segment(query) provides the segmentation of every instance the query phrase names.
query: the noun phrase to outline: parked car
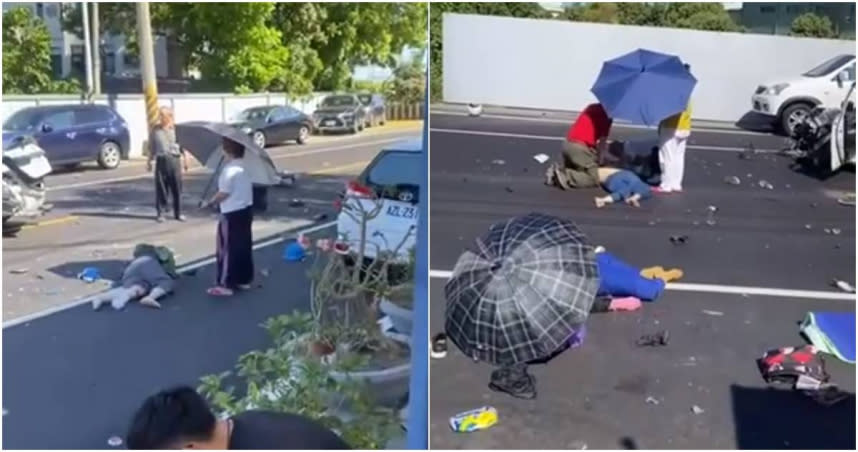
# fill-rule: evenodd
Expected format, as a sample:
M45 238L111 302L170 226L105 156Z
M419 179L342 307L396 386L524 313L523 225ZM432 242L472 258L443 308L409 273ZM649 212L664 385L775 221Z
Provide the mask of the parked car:
M4 138L8 132L10 140L16 136L31 135L45 152L52 166L74 166L83 162L94 160L104 169L113 169L119 166L121 160L127 158L130 147L130 135L127 123L118 113L108 106L93 104L40 106L25 108L14 113L3 124Z
M364 129L366 112L362 104L356 95L352 94L338 94L325 97L313 114L313 118L316 129L323 133L330 131L347 131L351 133L358 133Z
M355 214L363 209L370 211L376 206L380 205L381 209L377 216L368 220L366 227L366 243L364 257L368 259L377 259L379 251L386 252L399 251L394 260L404 262L408 260L410 251L416 244L416 230L421 198L420 187L420 180L425 171L424 159L421 154L423 144L419 137L391 144L382 149L355 180L348 182L338 204L340 211L337 220L337 235L340 242L347 244L352 258L357 258L361 237L361 227L360 216Z
M265 106L248 108L242 111L231 124L250 136L255 144L264 148L267 144L278 143L293 140L300 144L306 143L313 129L312 119L304 113L292 107L288 106Z
M848 91L852 82L856 81L856 64L855 55L838 55L828 60L797 78L773 81L759 86L752 97L752 105L753 111L773 118L780 130L787 135L791 135L795 126L803 121L815 106L832 107L839 107L841 101Z
M361 103L364 107L365 117L365 127L373 127L379 125L384 125L386 121L386 106L384 97L379 94L372 94L366 93L357 95Z

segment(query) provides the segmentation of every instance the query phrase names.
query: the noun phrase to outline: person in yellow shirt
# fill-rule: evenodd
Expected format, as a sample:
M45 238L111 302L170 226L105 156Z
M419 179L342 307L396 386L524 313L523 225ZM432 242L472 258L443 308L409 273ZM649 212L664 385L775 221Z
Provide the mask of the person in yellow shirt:
M691 130L691 106L689 102L684 111L663 120L659 125L658 131L659 137L659 160L661 171L661 184L654 191L665 193L681 192L684 175L685 152L687 143ZM686 63L685 68L690 71L690 67Z

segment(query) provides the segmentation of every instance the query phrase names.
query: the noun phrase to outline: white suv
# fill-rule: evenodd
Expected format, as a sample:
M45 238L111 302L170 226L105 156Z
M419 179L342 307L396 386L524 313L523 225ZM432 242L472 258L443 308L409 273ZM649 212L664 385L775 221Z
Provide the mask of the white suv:
M337 219L337 231L338 241L347 244L351 257L358 258L362 234L364 238L365 248L363 255L365 259L375 259L381 253L391 253L390 257L397 261L407 261L416 241L418 213L421 200L420 181L426 170L422 153L422 138L413 138L384 147L356 179L347 183L346 190L339 201L340 212ZM361 225L365 221L366 230L362 231Z
M839 107L841 101L849 90L856 77L856 61L854 55L838 55L794 79L776 81L759 86L752 98L753 111L773 118L784 133L791 135L794 125L801 123L815 106Z

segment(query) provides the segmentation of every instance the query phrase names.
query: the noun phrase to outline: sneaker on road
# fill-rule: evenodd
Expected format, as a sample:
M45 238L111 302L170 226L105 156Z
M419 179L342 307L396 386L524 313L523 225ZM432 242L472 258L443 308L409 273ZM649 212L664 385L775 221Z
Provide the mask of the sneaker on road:
M433 338L431 343L430 356L436 359L444 358L447 353L447 336L443 333L437 333Z

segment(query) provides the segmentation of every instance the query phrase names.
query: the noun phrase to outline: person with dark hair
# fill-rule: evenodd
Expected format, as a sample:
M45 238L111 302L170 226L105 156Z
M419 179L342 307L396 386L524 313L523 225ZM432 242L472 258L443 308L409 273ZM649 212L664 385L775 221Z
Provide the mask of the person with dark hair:
M230 449L307 450L344 450L350 448L337 434L312 420L298 415L257 410L248 411L225 419L217 419L205 399L191 387L181 386L162 391L146 399L134 415L126 436L127 447L132 450L181 449L224 450Z
M158 222L164 222L163 212L169 209L168 196L172 199L172 206L175 219L179 221L185 221L185 217L181 213L182 171L188 172L188 161L186 152L180 147L176 140L174 120L172 111L167 107L159 108L160 122L151 132L149 140L150 148L149 157L147 161L147 169L151 171L154 163L154 174L156 197L156 218Z
M220 211L220 218L218 222L216 256L217 270L216 285L207 291L211 296L232 296L235 289L249 290L254 276L252 227L253 213L253 192L252 183L243 166L245 146L225 137L222 142L225 162L218 178L218 191L209 201L202 203L201 207L218 206Z

